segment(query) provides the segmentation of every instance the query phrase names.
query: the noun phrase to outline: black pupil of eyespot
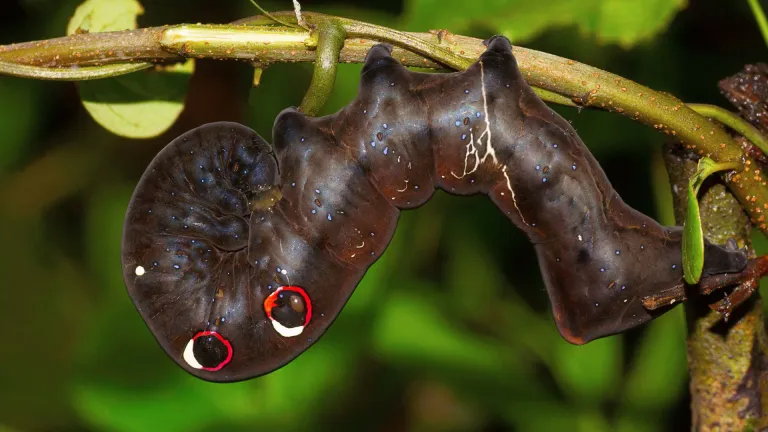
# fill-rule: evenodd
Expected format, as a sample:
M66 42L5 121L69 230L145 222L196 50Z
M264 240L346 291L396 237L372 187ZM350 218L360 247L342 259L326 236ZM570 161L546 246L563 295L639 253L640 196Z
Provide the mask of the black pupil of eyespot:
M279 293L276 306L272 310L272 317L282 325L288 328L293 328L305 325L306 309L306 305L303 298L299 293L289 291ZM302 311L297 313L297 310Z
M193 347L193 353L196 360L204 367L209 368L213 368L217 367L227 359L229 353L226 345L217 337L211 335L207 336L202 336L195 339Z

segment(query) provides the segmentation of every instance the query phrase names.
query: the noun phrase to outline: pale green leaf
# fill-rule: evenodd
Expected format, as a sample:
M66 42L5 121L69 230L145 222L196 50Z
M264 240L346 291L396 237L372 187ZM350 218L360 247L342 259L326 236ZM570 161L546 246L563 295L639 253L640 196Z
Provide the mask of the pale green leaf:
M118 135L131 138L150 138L163 134L176 120L183 109L189 80L194 68L194 61L189 59L186 63L174 65L162 71L156 70L148 70L106 79L84 82L80 84L80 95L84 105L94 119L105 128Z
M704 240L698 201L693 184L693 178L688 181L688 189L687 210L683 228L682 260L684 277L687 283L694 284L698 282L702 273L704 261Z
M697 198L699 189L709 175L719 171L737 169L741 166L741 162L729 162L717 163L713 160L705 157L699 160L696 171L688 181L688 197L686 219L684 223L682 255L684 277L687 283L694 284L698 282L702 273L704 258L704 239Z
M67 35L75 34L78 30L88 32L96 32L126 30L135 29L137 26L137 16L141 15L144 11L140 3L136 0L87 0L78 7L69 22L67 28Z
M112 78L83 82L79 84L80 96L87 111L103 127L115 134L130 138L152 138L165 132L176 120L183 109L189 81L194 69L193 59L184 63L158 69L137 72ZM135 0L88 0L78 7L67 28L67 33L72 34L78 31L96 32L135 29L137 25L136 17L144 12L141 4Z
M623 46L630 46L651 37L664 30L674 16L687 5L687 0L651 0L647 1L625 0L554 0L543 2L534 2L526 0L493 0L470 3L458 0L410 0L407 7L408 25L414 29L434 29L445 28L455 33L465 33L473 27L482 26L501 33L515 41L528 40L549 28L556 27L574 26L584 33L595 36L604 43L617 43Z

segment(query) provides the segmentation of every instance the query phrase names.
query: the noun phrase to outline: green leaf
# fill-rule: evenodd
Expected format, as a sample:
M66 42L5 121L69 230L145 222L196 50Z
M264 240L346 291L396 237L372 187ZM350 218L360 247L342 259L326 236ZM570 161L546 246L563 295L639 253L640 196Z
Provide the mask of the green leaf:
M194 68L194 60L188 60L187 62L168 67L165 71L151 70L100 80L84 82L80 84L80 95L85 107L96 121L108 130L118 135L130 138L150 138L160 135L173 125L183 109L189 80Z
M594 36L606 43L616 43L627 47L653 36L664 29L676 14L687 5L687 0L659 0L641 1L619 0L552 0L544 2L533 2L526 0L492 0L470 3L459 0L410 0L407 6L408 25L412 28L446 28L455 33L465 33L478 25L500 32L514 41L527 40L552 27L576 26L580 31Z
M190 78L194 70L193 59L187 62L153 70L142 71L112 78L83 82L79 84L80 95L85 108L97 122L112 133L129 138L152 138L165 132L176 120L182 111ZM137 25L136 17L144 12L141 4L135 0L88 0L78 7L67 28L67 34L72 34L78 31L96 32L135 29Z
M706 157L699 160L696 171L688 181L688 198L686 218L684 223L682 257L684 276L687 283L694 284L698 282L702 273L704 257L704 240L697 196L700 188L704 181L712 174L719 171L738 169L742 166L742 162L728 162L718 163L711 159Z
M688 284L696 284L699 280L702 274L704 259L704 240L698 201L693 183L693 179L689 179L688 186L688 194L686 218L684 222L682 256L683 271L685 280Z

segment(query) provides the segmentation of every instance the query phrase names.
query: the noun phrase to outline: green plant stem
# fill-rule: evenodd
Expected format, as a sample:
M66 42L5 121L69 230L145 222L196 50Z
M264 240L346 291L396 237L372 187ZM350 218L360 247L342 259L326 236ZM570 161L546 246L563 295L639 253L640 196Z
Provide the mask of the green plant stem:
M766 45L768 45L768 20L759 3L759 0L747 0L749 5L756 20L759 28L763 37L765 41Z
M343 27L333 22L325 22L320 24L317 31L318 38L317 53L312 79L309 87L299 107L299 111L314 117L326 103L334 87L341 48L343 46L346 35Z
M153 63L143 63L113 64L101 66L93 66L62 68L53 68L27 65L15 63L0 61L0 74L12 76L37 79L42 80L65 81L79 81L99 79L117 76L153 67Z
M698 113L702 115L713 119L727 126L746 138L761 150L764 154L768 154L768 139L753 126L736 114L718 106L703 104L686 104L691 108Z
M451 49L446 49L439 45L431 43L411 34L394 30L384 27L344 18L338 18L340 24L343 26L349 37L365 37L384 42L388 42L401 47L407 47L412 51L432 59L436 60L443 65L456 70L464 70L476 61L476 57L466 57L453 53Z
M308 62L316 60L316 41L308 30L276 25L252 25L265 22L266 17L256 17L225 25L180 25L115 32L72 35L68 37L0 47L0 61L48 67L89 66L115 63L159 61L189 57L240 60L267 65L274 62ZM522 75L546 101L584 107L593 107L620 113L678 139L701 156L707 156L718 162L742 161L744 157L740 147L720 125L711 122L671 95L653 90L611 73L571 60L545 53L516 46L514 52ZM486 49L480 39L450 34L445 31L430 33L407 33L344 18L305 12L303 18L310 28L317 29L322 22L336 22L348 33L338 59L345 62L362 62L368 50L374 43L387 42L394 45L393 56L408 66L464 69ZM768 189L760 173L745 168L745 172L728 176L728 185L756 223L768 234L768 224L764 223L763 209L768 203ZM289 23L297 22L293 10L271 14ZM747 168L754 162L746 159Z

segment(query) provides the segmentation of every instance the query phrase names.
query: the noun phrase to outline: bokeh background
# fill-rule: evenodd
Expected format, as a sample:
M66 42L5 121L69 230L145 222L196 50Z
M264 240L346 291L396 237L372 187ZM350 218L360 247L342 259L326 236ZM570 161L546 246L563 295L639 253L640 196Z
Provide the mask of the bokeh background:
M108 133L91 119L79 101L76 85L0 77L0 322L4 331L0 344L0 431L264 431L335 430L416 431L511 430L636 431L685 430L690 427L683 311L680 307L642 328L576 348L561 339L554 326L533 251L523 236L483 197L458 198L439 192L423 208L403 213L393 244L369 272L328 334L294 362L266 377L235 384L211 384L193 378L176 366L157 345L128 298L121 278L120 243L124 212L136 182L150 160L172 137L203 123L220 120L240 121L269 138L274 117L282 108L299 103L311 73L311 65L276 65L266 70L259 88L250 89L251 71L246 65L199 61L181 118L166 134L152 140L128 140ZM766 49L745 1L689 0L474 0L406 0L380 3L303 1L303 9L342 15L414 32L439 28L483 38L502 31L519 44L591 64L693 102L728 105L716 89L718 80L765 58ZM616 114L557 108L577 129L627 203L667 224L671 223L670 192L658 153L665 136ZM0 10L0 44L62 36L78 1L69 0L4 1ZM257 13L246 1L145 0L141 26L190 22L223 23ZM328 113L346 104L357 92L359 65L342 65ZM289 1L264 1L261 5L273 11L291 8Z

